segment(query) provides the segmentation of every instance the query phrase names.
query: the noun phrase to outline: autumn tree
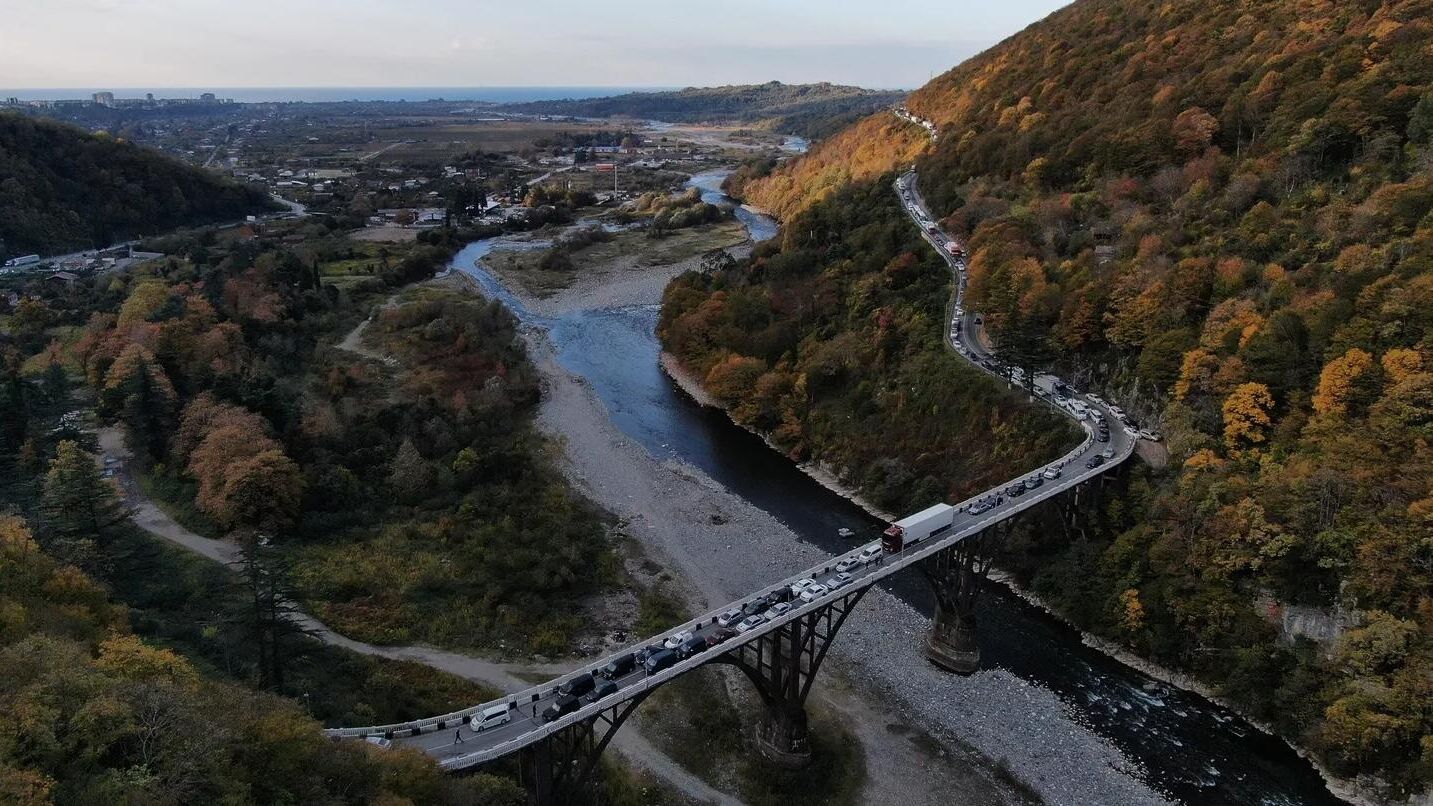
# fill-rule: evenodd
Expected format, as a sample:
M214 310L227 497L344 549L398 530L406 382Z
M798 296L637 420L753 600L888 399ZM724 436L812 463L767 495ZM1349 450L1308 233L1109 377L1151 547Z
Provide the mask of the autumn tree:
M1272 396L1265 385L1251 382L1239 385L1226 399L1222 407L1224 426L1224 441L1231 454L1256 453L1267 440L1267 432L1272 422L1271 413L1274 403Z
M1327 363L1321 372L1317 390L1312 399L1313 410L1317 413L1329 417L1340 418L1350 414L1350 408L1360 408L1370 402L1376 394L1373 373L1376 366L1372 356L1363 350L1355 348Z
M152 353L138 344L131 343L108 368L99 397L101 415L117 417L123 424L132 447L150 458L163 456L173 426L177 402L176 392L167 375Z
M1413 374L1422 370L1423 364L1421 354L1416 350L1404 348L1396 348L1386 351L1381 360L1381 365L1390 382L1394 384L1401 382Z
M180 430L178 445L183 448L207 425L207 433L189 455L188 472L200 483L195 504L227 529L245 526L274 530L289 524L297 513L302 499L303 479L299 468L285 453L282 446L267 434L263 419L245 410L204 400L191 404Z

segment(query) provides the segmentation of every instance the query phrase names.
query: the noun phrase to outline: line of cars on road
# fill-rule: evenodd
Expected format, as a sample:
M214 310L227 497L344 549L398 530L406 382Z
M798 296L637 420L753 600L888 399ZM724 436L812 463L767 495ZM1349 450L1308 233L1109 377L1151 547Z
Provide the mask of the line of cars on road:
M684 629L642 649L616 657L594 672L574 676L559 686L556 698L539 714L542 722L552 722L617 692L620 688L617 681L638 671L649 677L784 615L792 609L850 585L855 580L852 572L861 566L880 560L884 556L880 544L873 544L837 562L834 571L821 579L805 578L767 593L718 615L715 628L701 631Z
M962 302L967 279L963 251L947 250L956 258L954 262L958 276L959 290L950 329L950 338L957 352L995 374L1007 377L1017 386L1026 387L1025 371L1020 367L1009 365L993 356L981 357L960 342L965 312ZM1109 442L1108 424L1103 414L1076 398L1076 392L1058 379L1054 379L1052 395L1039 388L1032 380L1029 386L1036 395L1047 398L1080 419L1092 419L1096 424L1098 442ZM921 226L933 237L939 240L945 238L947 245L957 244L956 240L947 238L915 202L912 174L907 174L897 179L897 186L903 200ZM1096 394L1088 394L1087 399L1101 405L1122 422L1131 436L1154 442L1159 442L1162 438L1157 432L1140 428L1119 406L1105 401ZM1096 467L1112 457L1112 450L1088 460L1087 467Z

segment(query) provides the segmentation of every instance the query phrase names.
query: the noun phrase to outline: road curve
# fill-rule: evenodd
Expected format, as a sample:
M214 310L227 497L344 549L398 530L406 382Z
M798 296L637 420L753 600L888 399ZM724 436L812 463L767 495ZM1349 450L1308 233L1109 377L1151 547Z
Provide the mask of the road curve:
M1007 383L1027 388L1031 395L1079 422L1085 434L1084 441L1060 459L956 504L954 524L942 537L930 538L850 570L851 581L808 602L794 600L790 610L730 639L649 676L639 667L614 679L618 691L547 722L542 712L556 701L561 684L597 671L609 662L687 631L704 638L718 631L717 618L804 578L826 583L835 577L837 563L880 541L866 544L694 619L543 684L452 713L404 723L332 729L325 732L333 738L383 737L398 745L422 749L449 770L472 767L509 754L667 682L801 616L877 582L1025 510L1096 477L1129 458L1137 441L1134 430L1124 427L1109 403L1068 390L1068 394L1056 394L1058 378L1038 374L1032 384L1014 376L1018 371L999 362L975 337L976 315L965 312L965 260L947 248L956 241L936 226L916 188L914 170L897 179L896 188L905 210L953 272L955 288L947 343L976 367ZM509 721L477 732L468 720L495 706L506 710ZM1094 411L1110 425L1108 442L1097 441L1095 416ZM1024 487L1028 477L1034 487Z

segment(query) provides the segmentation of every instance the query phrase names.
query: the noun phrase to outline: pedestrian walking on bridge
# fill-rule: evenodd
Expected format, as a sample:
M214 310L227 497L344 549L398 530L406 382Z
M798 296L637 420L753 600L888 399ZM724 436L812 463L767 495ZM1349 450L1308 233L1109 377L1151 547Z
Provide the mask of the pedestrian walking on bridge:
M455 730L455 744L463 743L464 741L461 735L461 728Z

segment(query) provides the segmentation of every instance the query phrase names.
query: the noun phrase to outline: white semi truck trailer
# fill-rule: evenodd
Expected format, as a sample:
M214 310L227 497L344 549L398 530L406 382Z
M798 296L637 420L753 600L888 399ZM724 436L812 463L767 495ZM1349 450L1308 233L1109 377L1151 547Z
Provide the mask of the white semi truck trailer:
M950 504L938 504L920 512L897 521L889 526L883 534L882 543L885 553L896 553L908 546L945 532L952 527L956 510Z

